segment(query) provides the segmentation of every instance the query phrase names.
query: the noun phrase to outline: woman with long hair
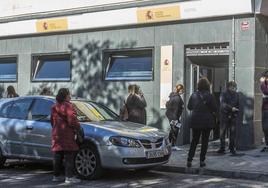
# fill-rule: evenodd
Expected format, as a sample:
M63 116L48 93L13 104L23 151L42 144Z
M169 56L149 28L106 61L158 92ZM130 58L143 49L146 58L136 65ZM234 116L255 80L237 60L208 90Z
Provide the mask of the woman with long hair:
M191 112L190 123L190 127L192 130L192 139L189 152L188 154L187 167L191 167L193 158L195 154L197 144L199 143L200 136L202 136L201 146L200 161L200 167L206 166L205 160L207 151L210 132L216 126L214 117L217 111L216 102L214 96L210 92L210 83L206 77L204 77L199 80L198 85L198 90L191 95L188 104L188 108Z
M19 96L16 92L14 87L11 85L10 84L7 88L7 98L10 98L19 97Z

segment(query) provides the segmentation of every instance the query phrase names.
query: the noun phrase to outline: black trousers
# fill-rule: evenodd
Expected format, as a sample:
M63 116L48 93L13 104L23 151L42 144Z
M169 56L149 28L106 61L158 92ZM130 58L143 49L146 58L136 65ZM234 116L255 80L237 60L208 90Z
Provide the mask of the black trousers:
M74 151L56 151L58 152L54 152L54 158L53 162L54 176L59 176L61 171L61 168L63 164L63 158L64 160L65 172L65 176L69 178L74 176L74 158L76 154L76 152Z
M225 137L227 130L229 133L229 149L231 150L235 150L236 146L236 122L237 122L236 118L228 118L230 119L225 119L225 120L221 122L220 131L220 135L221 149L225 150Z
M265 139L265 142L268 147L268 110L263 110L262 115L262 126Z
M197 144L198 145L201 134L202 136L201 146L200 161L205 161L208 145L209 137L211 129L192 129L192 139L189 152L188 155L188 161L192 161L195 154L196 148Z

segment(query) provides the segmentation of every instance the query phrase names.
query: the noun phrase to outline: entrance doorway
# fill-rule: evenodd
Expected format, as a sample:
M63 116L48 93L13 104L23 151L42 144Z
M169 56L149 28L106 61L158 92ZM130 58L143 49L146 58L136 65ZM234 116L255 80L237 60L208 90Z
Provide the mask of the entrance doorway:
M186 87L186 94L185 98L187 103L191 94L195 91L197 91L197 84L199 79L203 77L207 77L211 84L211 91L216 98L217 106L220 106L220 95L223 90L225 90L225 85L229 78L229 46L227 42L222 44L211 44L203 45L187 46L185 52L185 59L186 77L185 81ZM214 140L219 138L219 125L214 131L213 129L210 139ZM190 130L189 128L183 133L189 136L185 136L186 140L190 141ZM188 122L189 112L187 111L185 119L188 126Z

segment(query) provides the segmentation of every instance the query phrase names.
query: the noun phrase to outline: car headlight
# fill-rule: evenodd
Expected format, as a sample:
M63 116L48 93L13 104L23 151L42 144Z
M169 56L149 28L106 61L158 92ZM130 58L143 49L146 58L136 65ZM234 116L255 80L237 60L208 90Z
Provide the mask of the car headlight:
M114 137L110 137L109 139L112 144L117 146L128 147L132 147L137 148L141 147L140 143L135 139L124 137L116 136L112 136Z

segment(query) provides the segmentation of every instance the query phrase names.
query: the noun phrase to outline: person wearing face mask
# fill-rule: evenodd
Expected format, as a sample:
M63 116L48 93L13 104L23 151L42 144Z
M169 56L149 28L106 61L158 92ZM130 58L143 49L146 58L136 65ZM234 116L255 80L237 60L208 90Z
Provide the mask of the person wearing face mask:
M239 109L239 95L236 90L237 90L237 85L235 81L229 81L226 85L226 91L222 93L221 97L220 98L220 116L221 120L220 131L220 138L221 146L219 150L217 152L221 154L225 154L225 135L228 129L229 133L229 145L230 153L233 155L237 154L236 153L236 146L235 142L236 138L236 125Z

